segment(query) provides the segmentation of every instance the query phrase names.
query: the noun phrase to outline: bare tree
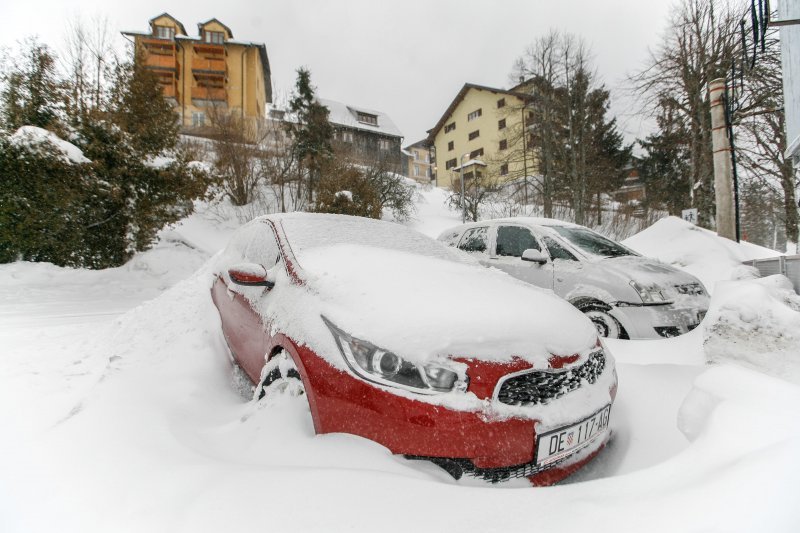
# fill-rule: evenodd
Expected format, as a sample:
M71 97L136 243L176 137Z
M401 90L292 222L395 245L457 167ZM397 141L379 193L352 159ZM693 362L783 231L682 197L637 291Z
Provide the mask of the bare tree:
M108 19L104 16L96 15L86 24L78 14L67 20L65 34L64 53L62 57L62 68L66 73L67 113L73 117L84 116L92 110L96 110L102 107L104 98L111 83L115 66L120 62L114 47L114 32L111 31Z
M714 215L713 162L711 140L710 107L707 85L712 79L724 77L736 51L736 36L741 10L735 5L718 0L682 0L673 12L668 28L658 48L652 52L645 68L631 77L633 88L641 98L643 110L654 113L666 102L678 113L677 117L686 125L690 158L689 167L693 206L698 208L700 223L708 228L713 223Z
M759 185L749 187L751 199L757 191L781 198L783 205L782 211L776 214L784 228L787 251L796 250L798 239L797 181L791 159L785 157L787 145L780 48L775 29L765 41L764 51L760 51L754 67L746 74L742 88L741 107L735 116L735 129L737 153L745 179L759 181ZM764 218L765 212L754 212L751 216ZM750 225L756 221L746 221ZM777 244L773 238L772 246Z
M254 200L258 185L261 177L257 171L258 147L249 133L245 119L238 110L229 111L221 107L208 107L208 116L212 126L212 134L214 153L214 170L222 182L223 192L235 206L245 206Z

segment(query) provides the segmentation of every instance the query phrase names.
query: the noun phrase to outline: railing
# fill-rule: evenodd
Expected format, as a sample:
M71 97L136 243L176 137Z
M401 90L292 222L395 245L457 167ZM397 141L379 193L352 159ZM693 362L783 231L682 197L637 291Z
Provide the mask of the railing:
M177 70L177 61L175 57L176 56L168 55L148 54L145 61L145 65L149 67L160 68L164 68L173 70Z
M199 58L195 57L192 61L192 67L193 71L200 71L203 73L213 73L224 74L226 71L226 63L224 59Z
M178 91L174 84L163 84L161 85L164 97L171 98L177 98Z
M794 255L788 256L782 255L777 257L747 261L743 263L752 266L758 269L761 277L764 277L777 274L781 274L785 276L792 282L795 292L800 293L800 255Z
M192 87L191 91L192 99L219 101L227 101L227 93L224 88L210 87Z
M175 49L175 44L174 40L153 38L141 37L138 41L149 50L159 50L168 53L174 53Z
M206 43L197 43L193 44L194 52L196 53L205 54L218 55L222 56L226 54L226 50L224 46L220 44Z

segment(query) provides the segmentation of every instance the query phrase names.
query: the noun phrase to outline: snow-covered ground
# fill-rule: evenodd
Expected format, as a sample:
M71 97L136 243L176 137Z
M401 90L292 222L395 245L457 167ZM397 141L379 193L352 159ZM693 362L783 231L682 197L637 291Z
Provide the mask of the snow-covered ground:
M679 338L654 341L607 341L607 347L617 357L620 387L612 413L613 440L592 464L557 487L531 488L522 483L495 486L454 481L436 467L391 456L382 446L347 434L315 436L303 397L276 397L254 404L233 375L209 293L205 262L224 245L235 224L221 223L211 212L201 212L166 233L162 244L121 268L97 272L26 263L0 265L0 532L309 531L663 531L800 531L800 414L800 375L795 372L800 355L800 304L778 279L753 280L738 262L771 252L720 240L677 219L667 219L625 242L628 246L684 268L701 278L714 296L703 326ZM443 192L435 189L423 192L416 219L408 224L433 237L460 220L442 206Z

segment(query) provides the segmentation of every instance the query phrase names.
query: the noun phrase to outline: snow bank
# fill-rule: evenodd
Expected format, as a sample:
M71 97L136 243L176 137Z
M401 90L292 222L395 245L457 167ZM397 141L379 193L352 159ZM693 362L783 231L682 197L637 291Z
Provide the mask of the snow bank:
M55 134L47 130L33 126L22 126L9 138L12 145L25 148L35 153L40 152L48 148L60 153L64 161L78 164L89 163L91 162L78 147L60 138Z
M739 268L743 261L780 255L778 252L746 242L739 243L720 237L714 232L698 227L679 218L672 216L662 219L643 231L623 241L625 245L646 256L655 258L681 268L694 275L701 280L709 292L713 294L715 281L730 280L734 270Z
M791 282L781 274L764 278L719 282L704 324L704 349L709 362L736 362L772 375L800 383L800 297L793 290Z

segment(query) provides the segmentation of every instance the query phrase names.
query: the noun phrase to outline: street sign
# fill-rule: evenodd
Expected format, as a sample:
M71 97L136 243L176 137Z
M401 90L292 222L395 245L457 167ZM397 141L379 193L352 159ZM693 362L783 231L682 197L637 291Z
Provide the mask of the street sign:
M696 225L698 220L698 210L699 209L695 208L688 209L682 210L682 218L686 221Z

